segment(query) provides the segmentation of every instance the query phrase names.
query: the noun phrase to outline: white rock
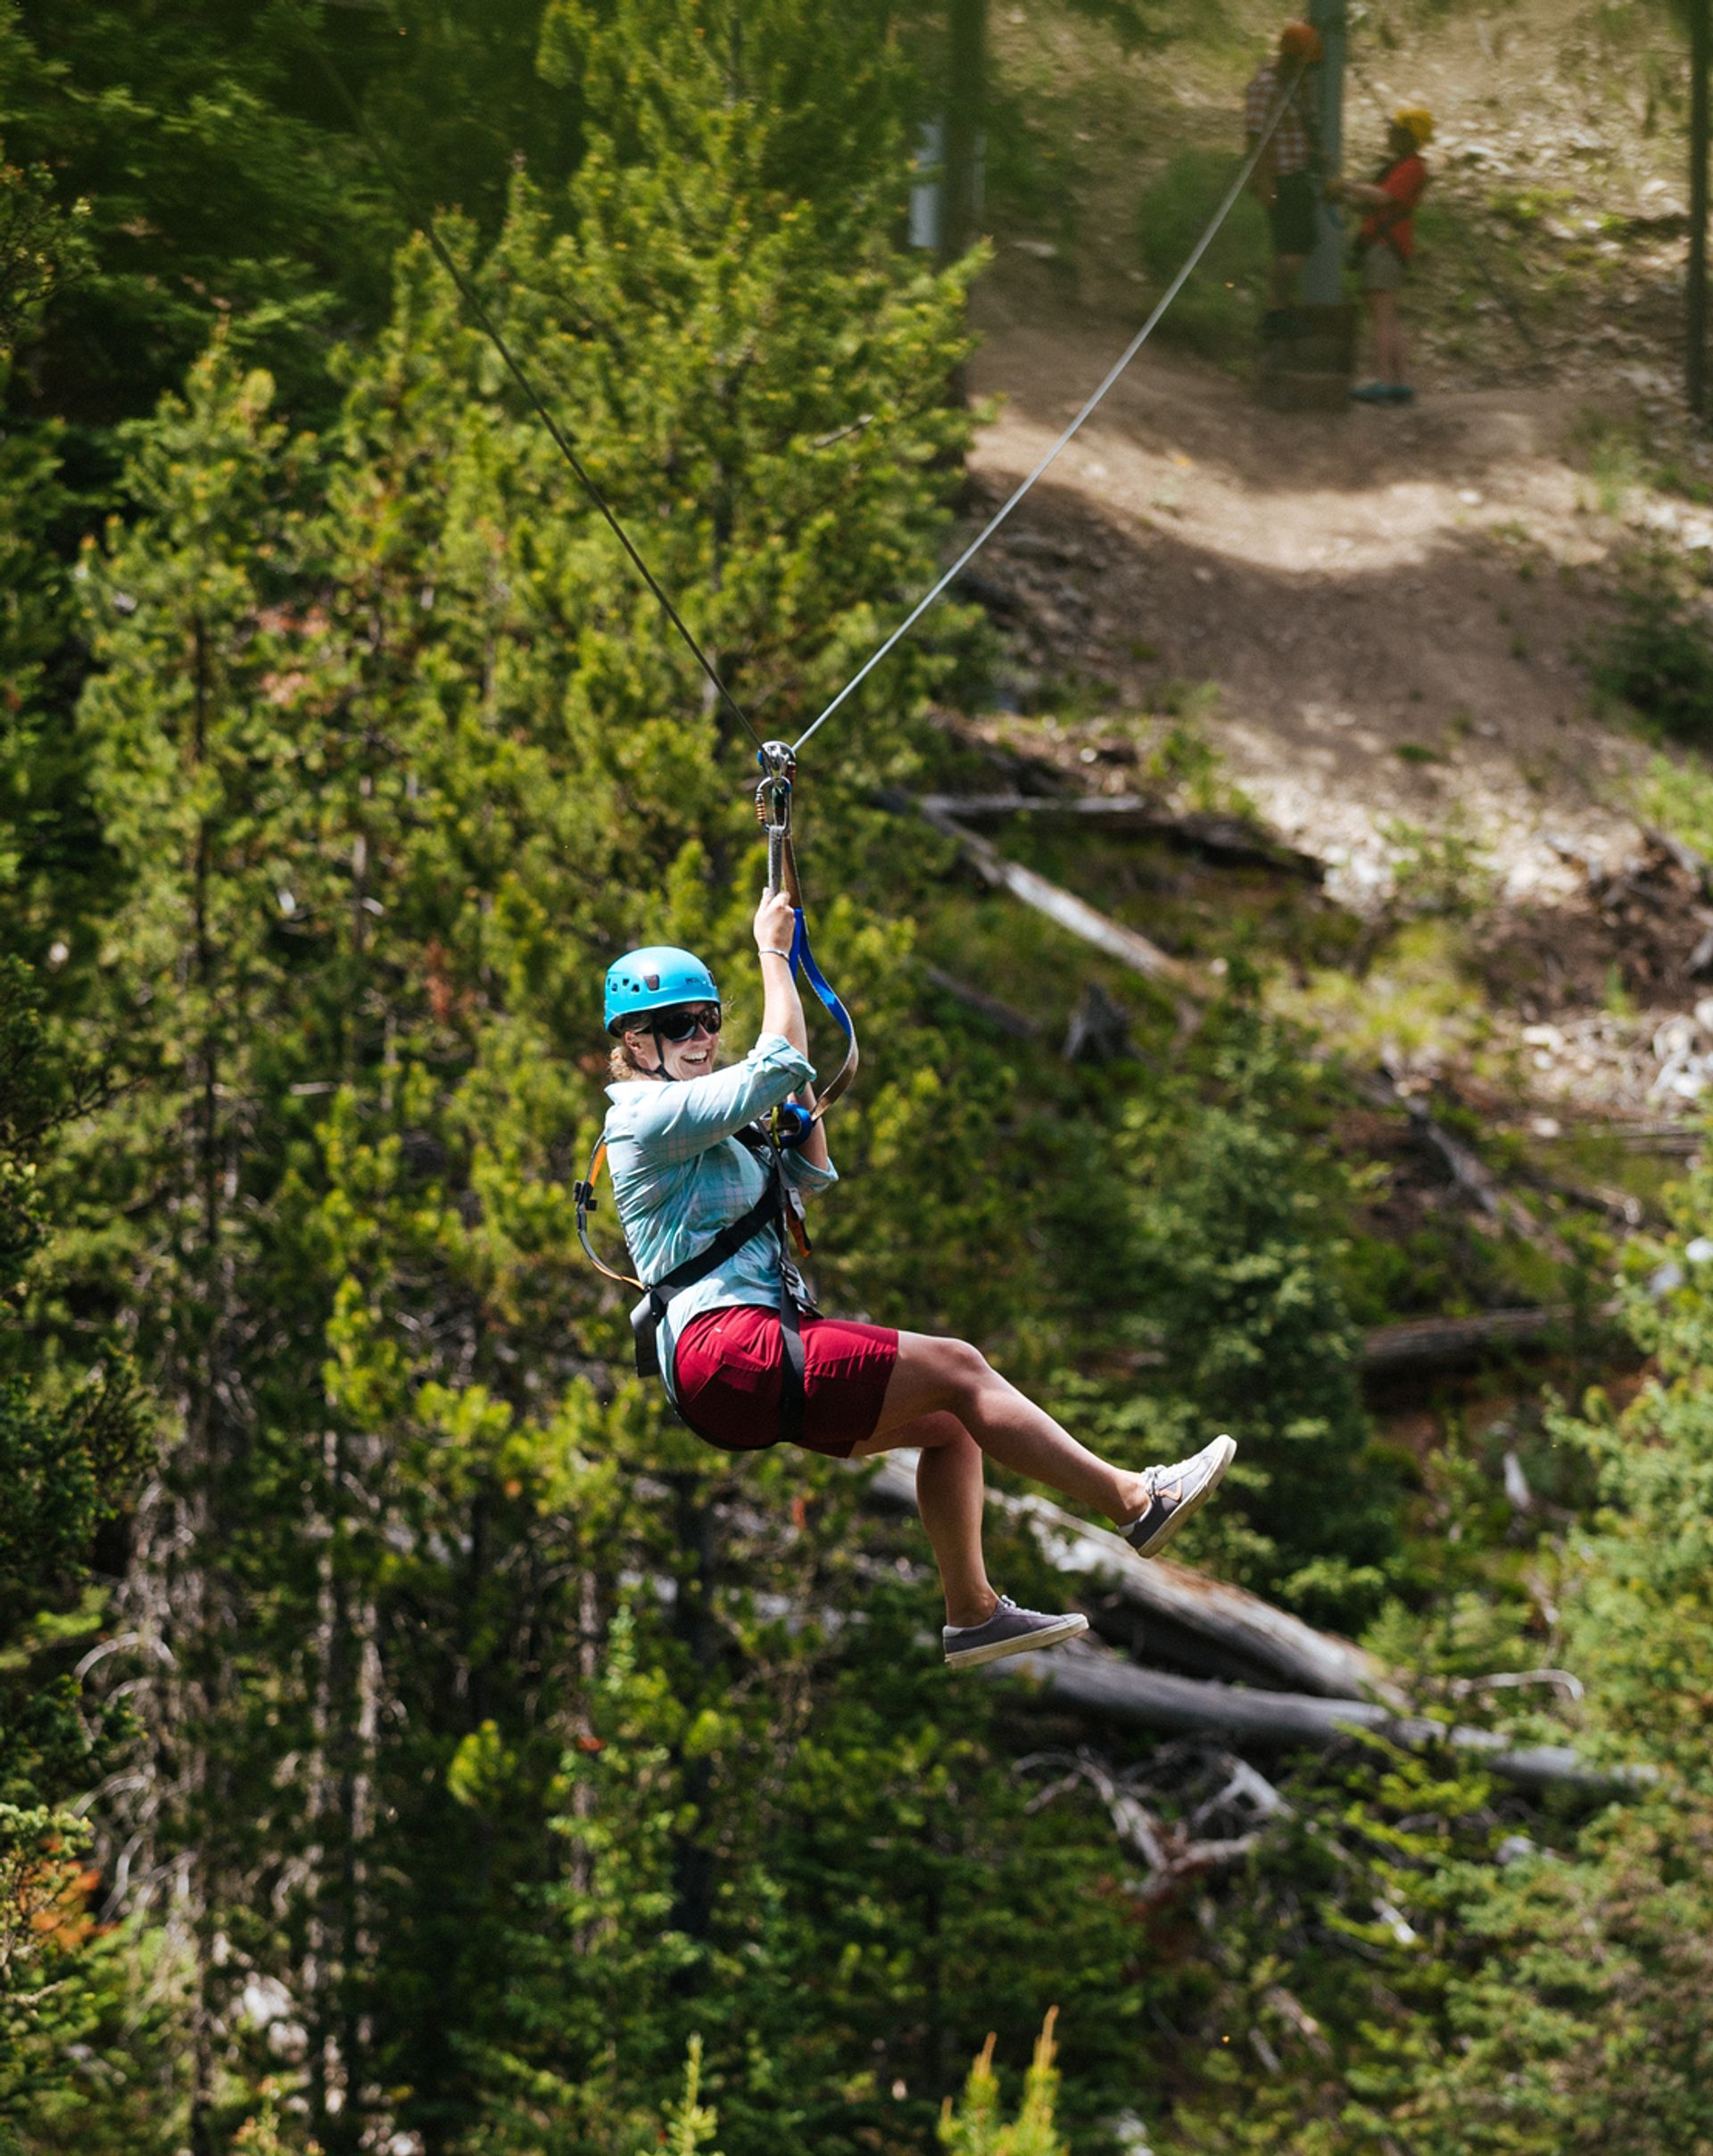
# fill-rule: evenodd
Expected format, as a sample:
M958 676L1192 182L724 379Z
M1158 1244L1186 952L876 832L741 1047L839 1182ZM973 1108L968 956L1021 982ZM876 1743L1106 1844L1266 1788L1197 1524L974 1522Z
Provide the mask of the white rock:
M1695 1020L1687 1015L1676 1015L1663 1021L1654 1032L1651 1045L1654 1055L1662 1064L1690 1057L1695 1046Z

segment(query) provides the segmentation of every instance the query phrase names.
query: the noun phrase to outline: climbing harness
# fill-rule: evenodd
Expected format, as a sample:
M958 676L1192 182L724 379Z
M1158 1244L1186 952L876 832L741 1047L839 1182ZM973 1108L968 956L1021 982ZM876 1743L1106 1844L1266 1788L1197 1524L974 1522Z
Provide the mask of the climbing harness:
M807 1298L796 1292L792 1251L806 1258L811 1250L799 1201L784 1179L781 1143L765 1124L752 1124L732 1136L762 1162L767 1176L761 1198L696 1253L652 1284L608 1266L594 1248L588 1232L588 1215L598 1207L594 1187L608 1153L604 1132L596 1141L585 1178L573 1186L577 1232L584 1253L605 1277L639 1292L641 1298L630 1311L635 1366L641 1378L660 1377L674 1411L693 1430L674 1394L658 1356L658 1331L674 1298L702 1281L758 1236L773 1233L780 1244L780 1312L782 1353L779 1435L790 1443L800 1437L805 1400L801 1316L820 1314Z

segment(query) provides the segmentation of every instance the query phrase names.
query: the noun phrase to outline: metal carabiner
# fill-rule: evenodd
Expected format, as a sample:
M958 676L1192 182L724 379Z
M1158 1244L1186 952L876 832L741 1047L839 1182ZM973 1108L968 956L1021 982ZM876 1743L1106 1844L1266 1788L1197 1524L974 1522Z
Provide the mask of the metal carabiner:
M789 745L777 740L764 743L757 758L764 775L755 792L757 818L768 839L768 892L783 891L799 911L803 902L795 858L791 826L791 800L796 768L795 754Z

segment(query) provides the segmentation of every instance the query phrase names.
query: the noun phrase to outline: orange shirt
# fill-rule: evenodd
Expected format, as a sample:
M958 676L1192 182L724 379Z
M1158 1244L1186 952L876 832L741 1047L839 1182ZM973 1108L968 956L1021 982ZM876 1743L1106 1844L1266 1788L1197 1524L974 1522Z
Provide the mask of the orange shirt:
M1413 209L1428 186L1428 170L1420 156L1413 153L1396 162L1385 170L1375 183L1393 199L1391 206L1372 211L1364 219L1359 234L1363 244L1388 241L1406 262L1413 256Z

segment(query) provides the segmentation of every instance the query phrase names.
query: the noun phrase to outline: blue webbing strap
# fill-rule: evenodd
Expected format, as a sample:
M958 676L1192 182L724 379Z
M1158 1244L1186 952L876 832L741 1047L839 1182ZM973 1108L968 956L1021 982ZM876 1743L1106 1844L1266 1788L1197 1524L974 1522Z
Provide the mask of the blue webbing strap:
M799 908L794 910L794 928L790 961L795 976L800 967L821 1002L840 1027L848 1043L854 1037L854 1025L840 999L823 976L812 952L804 910Z

